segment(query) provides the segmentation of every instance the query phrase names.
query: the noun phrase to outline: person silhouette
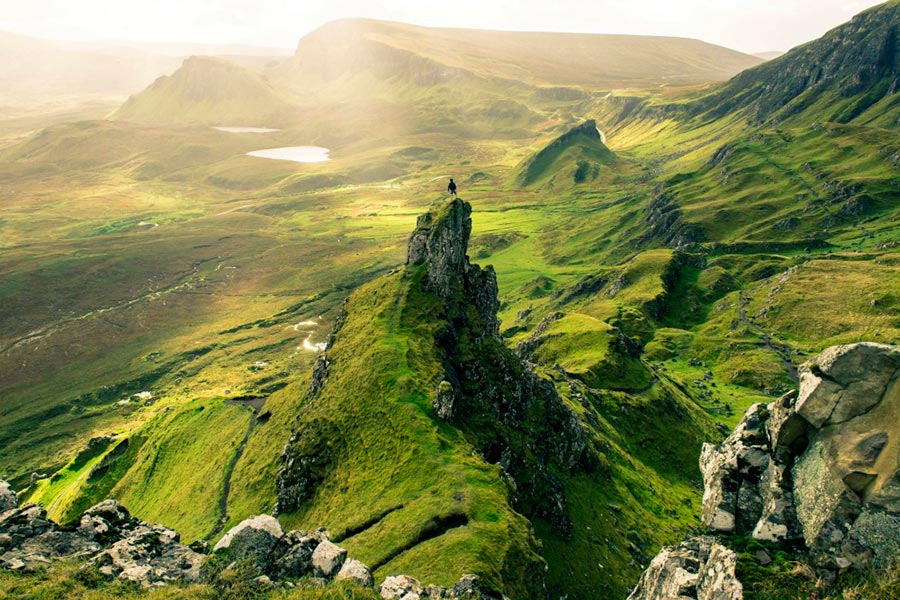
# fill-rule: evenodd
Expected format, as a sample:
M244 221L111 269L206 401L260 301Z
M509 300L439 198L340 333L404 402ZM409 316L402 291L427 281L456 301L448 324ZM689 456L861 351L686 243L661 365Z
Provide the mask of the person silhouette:
M451 197L457 197L457 191L456 193L457 188L456 184L453 179L451 177L447 188L449 193Z

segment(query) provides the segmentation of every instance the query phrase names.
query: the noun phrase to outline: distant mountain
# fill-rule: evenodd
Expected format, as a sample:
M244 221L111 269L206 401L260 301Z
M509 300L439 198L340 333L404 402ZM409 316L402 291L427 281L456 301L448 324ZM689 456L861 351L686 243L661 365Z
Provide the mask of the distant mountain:
M520 81L531 85L578 86L597 88L635 87L668 84L688 84L725 80L744 69L761 63L760 59L732 50L692 39L644 36L554 33L536 33L434 28L363 19L333 21L300 40L295 56L284 64L280 72L285 76L291 76L296 84L333 80L346 74L374 68L386 75L402 74L401 68L424 82L463 71L479 76Z
M148 44L121 42L75 42L47 40L0 31L0 101L44 101L59 97L90 94L123 96L137 92L161 75L173 72L187 56L199 54L230 56L237 62L256 68L262 68L285 53L279 49L232 45L215 46L190 44Z
M781 57L739 74L716 93L704 100L701 106L712 109L715 114L723 114L737 110L750 110L755 121L762 121L773 117L784 118L806 111L816 105L818 110L814 111L817 118L844 123L859 119L873 107L880 105L872 114L881 116L900 106L900 49L900 0L891 1L856 15L851 21L832 30L819 39L794 49ZM888 118L883 124L896 126L896 118Z
M269 125L281 123L295 111L290 102L276 91L261 75L224 59L208 57L190 57L173 75L160 77L150 87L132 97L111 116L117 120L145 123L183 123L196 122L212 124Z
M725 80L743 69L760 63L761 59L694 40L658 37L502 32L429 28L381 21L356 19L331 22L301 39L294 55L284 61L263 56L242 59L258 75L231 62L189 62L170 78L163 79L128 101L114 116L119 119L149 123L222 122L256 123L267 126L290 123L303 129L307 138L324 140L333 147L357 140L360 129L378 130L382 138L428 131L467 136L521 137L546 118L541 113L550 105L587 99L592 92L624 87L651 87Z

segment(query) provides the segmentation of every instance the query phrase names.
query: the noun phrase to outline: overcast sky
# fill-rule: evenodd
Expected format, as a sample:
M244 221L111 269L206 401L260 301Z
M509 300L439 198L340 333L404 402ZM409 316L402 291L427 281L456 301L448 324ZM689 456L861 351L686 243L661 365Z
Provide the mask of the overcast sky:
M330 20L346 17L370 17L433 26L472 27L489 29L668 35L696 38L748 52L785 50L815 38L864 9L882 2L878 0L457 0L438 2L431 0L0 0L0 30L47 38L81 40L170 41L204 43L236 43L293 48L301 36Z

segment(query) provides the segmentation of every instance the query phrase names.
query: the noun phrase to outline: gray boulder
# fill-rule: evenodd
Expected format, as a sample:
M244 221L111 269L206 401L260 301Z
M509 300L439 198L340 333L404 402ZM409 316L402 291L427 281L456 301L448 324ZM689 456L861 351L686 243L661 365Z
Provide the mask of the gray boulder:
M411 577L404 575L388 576L379 588L379 593L384 600L418 600L423 597L425 590L424 586L417 580Z
M356 559L347 559L343 564L340 570L335 577L335 581L348 580L353 581L363 587L374 587L374 581L373 575L368 567Z
M284 535L283 529L277 519L270 515L257 515L248 518L229 530L213 548L213 552L228 551L231 558L236 559L251 559L263 572L269 572L272 568L272 562L277 559L272 553Z
M711 537L695 537L686 540L676 547L664 548L652 561L643 574L638 584L629 596L627 600L739 600L743 598L743 589L735 574L736 556L732 551L717 543Z
M129 531L125 537L101 552L91 561L103 574L138 583L146 587L153 585L178 582L193 583L200 581L200 570L204 556L179 543L179 535L174 531L159 525L151 525L141 523Z
M281 540L279 546L275 551L276 557L271 565L272 574L281 577L299 578L309 574L313 571L312 558L315 549L325 537L319 534L308 535L299 531L289 531Z
M318 545L312 555L312 564L317 575L329 579L333 578L340 570L346 558L347 554L346 549L340 547L325 539Z
M7 511L16 509L18 506L18 498L16 493L6 481L0 480L0 515Z
M824 565L841 568L852 564L863 565L873 558L879 562L887 562L898 556L898 539L889 533L900 530L900 420L900 385L896 382L900 367L900 348L878 344L857 344L832 348L801 368L805 384L801 389L796 411L814 422L816 429L809 434L809 447L799 456L793 469L796 508L806 542Z
M877 343L861 343L831 347L824 351L815 359L800 367L800 390L795 411L819 430L826 425L841 424L866 413L881 402L882 398L900 365L900 348Z

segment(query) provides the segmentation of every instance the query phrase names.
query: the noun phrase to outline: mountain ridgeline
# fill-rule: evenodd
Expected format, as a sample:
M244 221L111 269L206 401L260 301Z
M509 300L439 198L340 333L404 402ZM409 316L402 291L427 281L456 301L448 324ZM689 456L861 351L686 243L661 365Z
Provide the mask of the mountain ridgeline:
M883 126L898 125L884 118L886 112L895 113L900 106L895 94L900 88L900 3L892 0L856 16L849 22L827 33L821 38L794 49L788 54L737 75L697 106L720 116L738 110L748 110L752 121L759 122L769 119L783 120L817 106L825 121L838 122L878 123Z

